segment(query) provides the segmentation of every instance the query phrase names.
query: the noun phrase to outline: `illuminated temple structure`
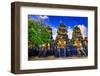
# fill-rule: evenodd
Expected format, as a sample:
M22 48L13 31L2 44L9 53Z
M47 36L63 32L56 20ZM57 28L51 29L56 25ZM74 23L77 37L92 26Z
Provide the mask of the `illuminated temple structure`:
M58 28L57 32L57 36L55 41L59 50L59 48L62 49L63 49L63 52L64 50L67 55L68 50L74 54L72 55L77 55L75 54L81 55L85 55L86 57L87 53L87 49L88 39L87 37L83 38L83 36L81 32L81 29L77 26L76 26L73 28L72 39L70 39L68 38L68 34L66 33L68 33L66 25L65 25L62 23L61 23Z
M57 41L61 40L61 37L66 43L67 45L68 37L67 32L68 34L67 27L66 28L65 24L61 23L59 27L58 26L57 34L58 34L56 38L56 42L59 42Z
M83 37L81 31L81 29L77 26L75 26L73 30L72 37L72 42L73 44L76 39L77 39L81 41L82 42L83 41Z

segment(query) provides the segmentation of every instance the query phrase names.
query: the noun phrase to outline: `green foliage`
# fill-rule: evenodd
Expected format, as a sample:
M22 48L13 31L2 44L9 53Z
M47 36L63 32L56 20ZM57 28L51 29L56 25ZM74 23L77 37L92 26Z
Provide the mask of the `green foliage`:
M34 45L39 46L42 44L47 43L51 42L50 41L50 32L49 34L47 26L38 21L30 20L28 20L28 41L32 42Z

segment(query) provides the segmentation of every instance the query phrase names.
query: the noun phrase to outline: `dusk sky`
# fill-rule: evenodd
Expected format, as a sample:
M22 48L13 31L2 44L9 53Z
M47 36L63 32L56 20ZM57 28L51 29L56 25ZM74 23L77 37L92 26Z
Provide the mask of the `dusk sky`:
M81 17L67 16L52 16L48 15L50 16L46 15L28 15L28 18L32 20L40 20L45 24L51 27L53 29L52 33L53 31L53 38L55 39L57 35L57 28L58 28L60 23L64 23L66 26L68 31L68 35L71 40L72 35L72 31L74 27L75 26L79 26L82 32L83 36L84 37L88 35L88 17Z

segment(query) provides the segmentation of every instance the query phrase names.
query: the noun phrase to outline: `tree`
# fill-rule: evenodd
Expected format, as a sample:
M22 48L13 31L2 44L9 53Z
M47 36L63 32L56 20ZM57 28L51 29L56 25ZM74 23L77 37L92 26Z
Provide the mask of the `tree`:
M32 20L29 19L28 22L28 41L32 42L33 45L38 46L39 46L45 43L49 43L50 41L50 32L49 34L47 26L38 21Z

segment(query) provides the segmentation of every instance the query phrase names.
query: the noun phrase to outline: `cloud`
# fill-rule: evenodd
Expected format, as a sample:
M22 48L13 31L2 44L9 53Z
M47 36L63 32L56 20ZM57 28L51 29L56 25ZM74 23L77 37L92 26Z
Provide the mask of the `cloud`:
M48 19L48 16L43 15L45 16L40 15L42 16L38 16L42 19Z
M83 36L83 38L87 36L88 34L88 30L86 26L84 25L78 25L78 26L81 30L81 32Z
M52 28L52 34L54 41L56 39L57 33L57 28L53 27Z
M68 30L68 36L70 40L72 37L73 30L69 25Z

